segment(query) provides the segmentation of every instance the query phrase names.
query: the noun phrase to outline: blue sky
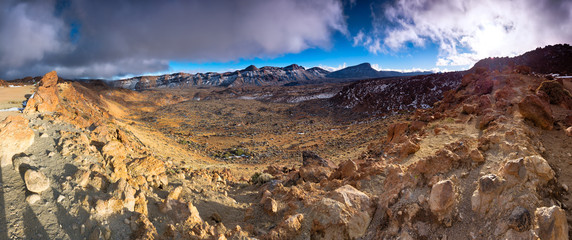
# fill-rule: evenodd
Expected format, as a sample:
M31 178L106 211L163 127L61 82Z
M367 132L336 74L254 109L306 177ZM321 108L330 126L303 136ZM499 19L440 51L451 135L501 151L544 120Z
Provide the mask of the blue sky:
M180 0L158 1L125 0L119 1L65 0L1 0L0 5L0 80L42 75L55 69L63 78L92 78L113 79L141 75L151 75L175 72L222 72L243 69L249 65L283 67L294 63L308 68L316 66L331 70L367 62L379 70L431 70L442 71L467 69L482 58L519 55L536 48L559 43L572 43L572 0L352 0Z
M250 65L254 65L258 67L267 66L274 66L283 67L294 63L308 68L315 67L321 67L328 70L337 69L344 66L350 66L368 62L378 69L402 70L406 71L417 70L457 70L466 68L470 66L440 68L436 67L438 51L438 45L430 43L424 46L420 47L409 44L406 48L395 51L388 51L380 53L372 53L363 46L353 44L353 37L360 31L369 31L373 29L372 7L382 5L388 1L371 1L357 0L354 4L346 3L343 7L349 34L344 34L340 32L333 32L331 39L331 46L323 47L312 47L297 53L289 53L278 56L247 58L241 58L237 60L222 62L169 61L169 72L222 72L243 69Z

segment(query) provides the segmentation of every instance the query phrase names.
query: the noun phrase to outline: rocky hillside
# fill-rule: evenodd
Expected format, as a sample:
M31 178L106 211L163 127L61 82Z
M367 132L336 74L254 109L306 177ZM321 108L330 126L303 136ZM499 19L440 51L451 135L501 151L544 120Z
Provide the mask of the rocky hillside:
M346 87L331 99L332 104L362 112L387 114L407 110L424 109L432 107L434 103L442 99L447 91L453 90L460 86L464 75L468 73L475 73L493 71L528 74L532 73L539 74L557 74L564 75L572 73L572 51L572 47L566 44L560 44L537 49L516 57L494 58L484 59L476 63L474 67L469 70L460 72L442 73L409 77L365 80L354 83ZM487 91L493 85L483 85L481 91ZM365 71L373 76L375 69ZM560 84L571 84L567 81ZM369 69L366 65L363 69ZM489 80L488 84L493 84Z
M406 72L408 73L393 71L378 71L372 68L370 63L363 63L358 65L349 67L336 71L327 74L326 77L330 78L353 79L359 79L378 78L387 77L406 76L410 76L431 74L433 72Z
M8 117L0 122L0 239L363 239L569 239L572 220L570 189L572 185L572 144L572 95L568 79L549 80L546 76L511 70L501 71L482 69L461 76L454 73L411 78L406 83L399 79L363 81L344 90L365 101L358 89L367 89L370 96L386 94L405 102L424 101L428 89L443 90L443 96L429 108L422 105L414 111L403 111L386 118L367 116L360 119L340 120L331 125L329 112L341 115L338 106L317 99L305 101L303 110L298 103L271 104L240 98L240 91L214 92L220 100L192 100L196 90L136 92L124 89L111 89L100 82L81 83L61 80L54 71L44 76L22 114ZM204 154L216 141L241 145L210 156ZM264 156L265 162L251 161L257 149L265 147L275 153ZM295 153L295 164L278 155L287 151ZM378 105L375 109L407 109L394 105ZM419 92L404 86L420 83ZM338 157L334 160L324 157L333 153ZM221 99L237 103L231 106ZM361 110L359 103L351 108ZM458 83L448 86L457 77Z
M477 62L471 71L473 71L478 68L485 68L485 69L502 71L507 68L511 68L513 69L518 66L525 66L525 69L520 69L526 71L531 71L537 73L548 74L552 73L557 74L568 75L572 74L572 50L572 46L565 44L556 44L558 45L553 45L535 49L517 57L490 58L481 60Z
M335 105L361 112L376 113L396 113L402 111L408 111L416 109L425 109L433 107L434 103L442 99L444 93L448 91L456 88L460 85L462 76L465 74L461 72L451 72L411 77L367 80L357 82L345 87L330 100Z

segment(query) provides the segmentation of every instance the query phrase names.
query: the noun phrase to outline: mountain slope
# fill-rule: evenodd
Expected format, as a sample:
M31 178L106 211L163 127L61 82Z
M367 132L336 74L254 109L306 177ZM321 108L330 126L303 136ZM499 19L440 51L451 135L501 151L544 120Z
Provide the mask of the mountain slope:
M484 68L501 71L508 67L513 67L521 65L530 67L531 71L538 73L548 74L549 73L572 74L572 50L572 46L565 44L557 44L540 48L527 52L522 55L514 57L489 58L478 61L470 71L473 71L477 68Z
M187 73L178 73L155 76L142 76L108 82L110 86L136 90L140 90L154 88L181 88L193 86L256 86L281 85L293 82L309 82L314 80L323 79L328 72L320 68L312 68L307 70L299 65L294 64L282 68L276 67L266 67L258 68L252 65L242 70L233 72L219 73L212 72L191 74Z
M350 108L360 112L381 113L386 113L395 112L403 110L422 109L431 108L435 102L441 100L444 92L455 88L460 85L463 73L459 72L451 72L403 78L379 79L366 80L357 82L345 87L335 96L330 100L337 105L346 108Z
M409 76L429 74L432 72L407 72L409 73L394 71L378 71L372 68L371 63L363 63L358 65L352 66L336 71L330 73L326 75L326 77L333 78L358 79L376 78L385 77Z

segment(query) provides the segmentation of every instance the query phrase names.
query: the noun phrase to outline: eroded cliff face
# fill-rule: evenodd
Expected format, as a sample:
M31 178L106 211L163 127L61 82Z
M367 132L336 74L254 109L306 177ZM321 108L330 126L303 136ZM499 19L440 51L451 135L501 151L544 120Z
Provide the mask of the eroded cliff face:
M330 72L319 68L314 68L306 69L300 66L294 64L283 68L277 67L263 67L259 69L254 66L250 66L243 70L223 73L217 73L213 72L192 74L186 73L179 73L156 76L144 76L108 82L111 86L124 88L134 90L140 90L158 88L186 88L194 86L261 86L284 85L290 83L308 83L314 81L325 79L325 75Z
M572 124L572 98L565 84L548 80L538 75L483 70L465 75L444 92L444 97L430 108L424 108L387 118L370 118L366 122L378 122L383 130L362 136L368 139L368 147L356 157L329 160L307 150L315 145L301 146L303 134L298 134L299 145L288 150L297 149L300 155L297 163L287 165L279 159L266 163L231 163L205 156L166 136L169 116L178 123L180 117L194 112L182 112L176 105L190 100L184 96L147 93L108 88L103 85L59 81L56 72L46 74L26 107L24 117L5 119L0 132L4 137L22 130L28 138L8 142L21 142L17 151L0 142L0 150L11 155L2 157L2 172L5 225L5 237L26 238L163 239L392 239L477 239L481 238L508 239L568 239L571 202L566 198L572 179L567 161L572 151L571 136L566 135ZM160 107L165 116L154 122L144 120ZM352 121L344 131L352 135ZM139 117L140 111L147 111L145 119ZM192 136L187 137L215 138L220 136ZM320 108L337 107L324 105L319 100ZM229 99L239 98L233 93ZM199 104L213 104L205 100Z

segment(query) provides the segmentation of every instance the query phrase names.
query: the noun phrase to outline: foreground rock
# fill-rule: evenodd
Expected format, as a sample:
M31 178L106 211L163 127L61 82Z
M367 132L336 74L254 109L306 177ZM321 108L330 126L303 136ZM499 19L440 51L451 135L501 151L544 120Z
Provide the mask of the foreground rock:
M4 121L0 123L0 166L3 167L8 165L12 163L12 157L16 154L20 153L24 151L33 144L34 140L34 132L28 126L29 121L21 116L8 116Z
M48 178L42 173L38 171L30 169L25 172L24 178L27 189L32 192L39 193L43 192L49 188L50 182Z
M330 198L323 198L315 205L312 213L313 217L312 234L313 239L355 239L364 235L371 220L373 215L371 207L372 203L370 198L362 192L349 185L346 185L337 189L330 194Z
M569 227L566 219L566 215L564 210L556 206L550 207L542 207L537 209L535 214L537 221L537 232L540 239L547 240L568 239L568 229Z
M439 182L432 187L431 194L429 200L429 205L432 212L438 216L440 220L447 214L451 212L456 198L455 187L451 180L445 180Z

